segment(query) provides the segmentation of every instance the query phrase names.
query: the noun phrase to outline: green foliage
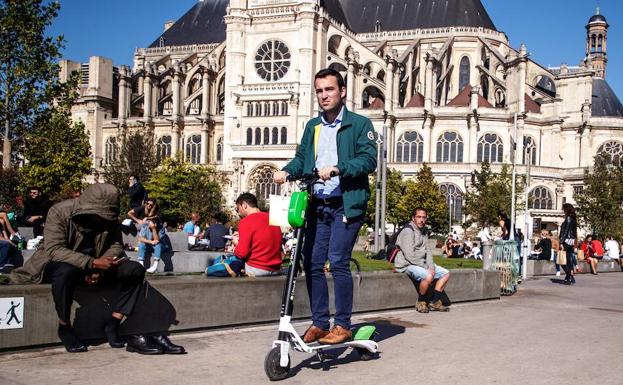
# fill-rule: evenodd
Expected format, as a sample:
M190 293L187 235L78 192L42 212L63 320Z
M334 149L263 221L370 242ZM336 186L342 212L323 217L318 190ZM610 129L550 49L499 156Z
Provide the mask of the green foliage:
M12 168L4 169L0 169L0 210L4 206L11 211L20 208L17 204L17 199L19 195L19 190L20 182L18 170Z
M472 175L472 183L465 196L464 212L470 217L466 224L468 226L475 221L481 225L485 222L494 223L498 223L498 212L501 210L511 216L512 194L512 176L507 165L503 165L500 174L494 174L488 162L483 162L480 171L474 171ZM516 177L516 209L521 209L523 205L521 198L523 195L524 177Z
M401 223L402 218L397 208L397 204L405 189L405 183L402 179L402 175L398 170L388 169L386 190L387 194L386 215L386 222L397 225ZM374 224L375 218L375 202L376 192L374 188L377 179L373 178L373 182L371 184L372 194L370 200L368 201L367 218L367 223ZM365 232L365 227L362 228Z
M130 131L125 133L122 137L118 139L117 145L119 152L117 157L104 167L104 175L107 182L115 185L124 193L128 188L128 177L131 175L137 176L141 182L147 180L158 164L154 151L154 137L152 131Z
M4 151L8 150L8 143L12 144L11 153L14 161L28 133L32 133L40 128L40 115L46 111L56 96L52 89L57 82L59 73L57 61L63 44L63 36L47 36L46 31L57 15L60 7L59 2L36 0L10 0L0 2L0 121L4 124L8 122L10 142L6 140ZM3 137L7 134L3 125Z
M623 210L621 206L623 202L623 166L609 164L608 159L600 156L596 156L593 171L586 170L584 176L584 187L582 191L574 196L577 206L577 212L582 223L586 226L590 227L592 231L597 237L602 238L608 234L620 239L623 235Z
M422 207L428 210L428 226L433 233L442 233L447 229L448 223L448 208L444 194L440 191L439 186L435 180L431 168L425 163L422 168L416 175L415 181L410 180L405 182L405 188L403 193L399 197L396 207L397 217L398 223L406 223L411 219L413 211L416 207Z
M212 167L190 165L173 158L169 158L164 161L161 167L155 170L145 184L151 198L155 198L159 204L163 218L171 225L188 221L192 212L198 212L204 219L223 212L224 197L222 187L227 180Z
M50 86L49 91L56 96L56 103L49 106L36 117L34 124L34 130L26 133L25 138L24 153L27 163L20 171L24 187L33 185L38 186L53 199L61 198L72 192L81 190L84 177L91 172L91 163L89 139L82 123L74 123L71 119L71 106L77 97L76 88L78 80L78 73L74 73L66 83L57 83Z

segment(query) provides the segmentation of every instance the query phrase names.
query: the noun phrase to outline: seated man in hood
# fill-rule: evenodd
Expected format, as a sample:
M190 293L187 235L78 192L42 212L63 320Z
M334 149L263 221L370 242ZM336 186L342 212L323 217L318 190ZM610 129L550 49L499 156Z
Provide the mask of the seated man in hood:
M48 213L44 229L44 247L36 251L23 267L13 271L10 277L11 283L51 283L54 302L59 321L58 332L59 338L69 353L88 351L86 345L80 341L71 325L70 314L76 286L82 283L93 285L102 282L122 282L120 294L117 303L111 303L112 313L103 330L111 347L120 348L125 345L119 339L117 330L123 317L130 315L138 298L144 280L145 270L139 263L128 260L123 249L122 236L118 220L120 208L118 188L110 184L95 184L88 187L79 198L63 201L53 206ZM133 336L128 341L127 350L144 354L185 353L182 347L171 344L166 336L155 337Z

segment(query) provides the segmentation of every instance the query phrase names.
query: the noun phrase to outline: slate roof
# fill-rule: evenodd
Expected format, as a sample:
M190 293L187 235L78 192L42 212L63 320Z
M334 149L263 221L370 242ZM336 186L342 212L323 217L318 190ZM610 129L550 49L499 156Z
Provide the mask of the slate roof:
M593 78L592 83L593 87L592 96L592 116L599 117L623 117L623 105L609 85L604 79L598 78Z
M456 26L482 27L493 30L497 30L480 0L322 0L321 4L333 18L343 23L355 33L373 32L378 20L381 31ZM158 47L163 36L165 46L218 43L226 40L226 26L223 19L227 12L228 0L206 0L198 2L166 31L151 43L150 48Z
M496 31L495 26L485 9L480 0L386 0L382 1L374 0L339 0L347 20L347 25L355 33L374 32L377 19L380 23L380 30L385 31L457 26L482 27Z
M164 46L173 46L199 44L222 43L226 38L226 26L224 20L229 0L205 0L196 3L191 9L173 24L170 28L157 38L148 48L158 47L160 44L160 37L164 37Z

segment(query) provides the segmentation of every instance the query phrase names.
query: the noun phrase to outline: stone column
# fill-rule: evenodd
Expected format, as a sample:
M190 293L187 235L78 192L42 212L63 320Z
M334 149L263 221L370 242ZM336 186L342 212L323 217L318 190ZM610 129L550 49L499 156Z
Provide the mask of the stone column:
M432 112L432 108L434 104L434 91L433 93L435 87L433 73L433 59L428 57L427 57L426 61L425 80L425 103L424 109L430 113Z
M354 109L354 102L355 76L355 72L356 62L353 60L348 60L347 81L347 85L346 104L347 108L351 111L355 110Z
M207 119L210 114L210 81L211 83L209 72L207 69L204 69L202 75L202 99L201 114L202 118Z
M393 59L390 59L387 65L387 70L385 78L385 110L392 114L393 111L393 97L394 91L393 93L395 62Z
M128 75L126 66L121 66L119 70L119 74L120 78L119 82L118 103L118 117L120 125L124 125L127 117L128 95Z
M151 122L153 114L152 111L152 81L150 72L145 74L144 82L143 103L144 111L143 116L146 124Z
M180 132L178 128L175 124L171 124L171 136L172 140L171 147L171 156L175 158L180 150L180 145L179 147L180 139Z
M180 79L181 73L177 64L175 62L173 72L174 70L172 81L171 83L172 87L172 118L174 122L178 122L180 118L180 113L181 91L181 83Z
M201 164L205 164L209 163L210 159L209 154L210 149L209 136L209 125L206 120L202 120L201 135L200 161Z

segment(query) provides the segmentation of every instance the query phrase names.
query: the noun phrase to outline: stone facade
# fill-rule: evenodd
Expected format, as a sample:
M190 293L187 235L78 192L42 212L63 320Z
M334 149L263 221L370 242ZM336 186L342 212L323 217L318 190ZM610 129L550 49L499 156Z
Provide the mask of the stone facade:
M530 172L528 223L548 224L553 229L562 219L561 204L573 201L574 191L580 190L584 169L591 166L598 151L608 151L616 161L623 150L623 118L619 110L597 116L592 113L594 81L605 76L607 23L602 15L588 23L586 57L578 67L547 68L529 58L526 47L513 48L504 33L489 28L456 26L405 30L383 30L379 24L374 32L354 33L320 6L318 0L230 0L225 17L226 39L219 43L168 45L162 36L157 47L137 49L132 67L114 67L109 60L93 56L87 66L63 60L62 70L88 69L79 103L74 107L74 117L85 122L91 136L95 167L99 167L115 155L117 136L125 130L152 130L157 140L157 153L162 157L181 152L188 162L214 165L229 175L228 198L232 201L240 192L253 191L263 196L280 191L269 176L292 158L306 121L319 113L313 86L313 74L327 65L341 72L347 81L347 107L370 118L378 132L388 125L388 167L400 170L406 178L414 175L424 162L429 164L442 188L453 201L454 221L462 222L462 197L481 161L490 160L495 171L517 159L519 176ZM516 129L517 147L513 152L512 136ZM594 34L601 45L591 46Z

